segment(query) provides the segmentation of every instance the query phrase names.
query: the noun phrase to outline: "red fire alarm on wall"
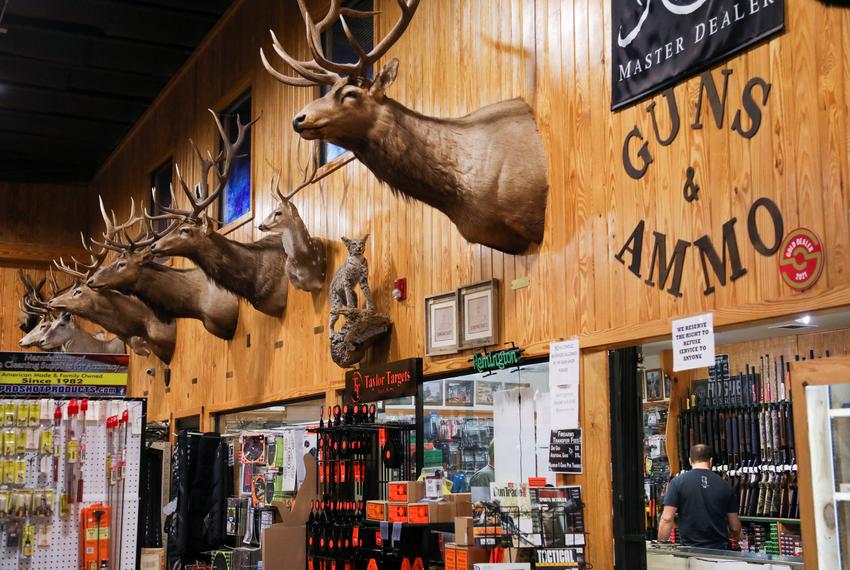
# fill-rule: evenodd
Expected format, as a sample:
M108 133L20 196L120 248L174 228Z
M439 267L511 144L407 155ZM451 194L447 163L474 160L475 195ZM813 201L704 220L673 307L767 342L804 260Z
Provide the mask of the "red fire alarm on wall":
M400 302L407 299L407 281L406 277L402 277L395 280L393 286L392 295L394 299Z

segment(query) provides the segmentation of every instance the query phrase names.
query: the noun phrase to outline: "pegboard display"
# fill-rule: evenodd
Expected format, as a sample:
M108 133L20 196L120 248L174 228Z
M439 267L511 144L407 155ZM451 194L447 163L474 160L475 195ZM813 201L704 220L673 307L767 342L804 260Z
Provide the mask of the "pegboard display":
M104 399L74 400L66 399L0 399L0 516L0 570L81 569L81 535L90 539L89 558L110 559L98 567L97 561L86 564L86 569L136 570L141 449L144 418L144 402L139 400ZM81 519L85 509L98 515L100 532L92 514L86 533ZM109 525L104 514L109 511ZM12 433L16 446L11 445ZM20 471L26 465L25 476Z

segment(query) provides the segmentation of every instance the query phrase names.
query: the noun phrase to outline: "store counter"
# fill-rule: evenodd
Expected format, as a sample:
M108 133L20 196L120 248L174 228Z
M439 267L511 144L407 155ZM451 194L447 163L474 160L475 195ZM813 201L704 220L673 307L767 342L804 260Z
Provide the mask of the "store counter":
M801 558L747 552L723 551L687 547L667 544L661 545L654 544L647 547L647 570L654 570L787 570L805 567Z

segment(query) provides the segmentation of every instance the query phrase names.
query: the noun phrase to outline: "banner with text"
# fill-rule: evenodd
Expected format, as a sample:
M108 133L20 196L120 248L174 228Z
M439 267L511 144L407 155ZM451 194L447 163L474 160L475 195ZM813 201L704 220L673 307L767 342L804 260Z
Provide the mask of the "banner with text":
M618 109L708 68L725 58L783 29L785 20L784 0L642 0L612 0L612 109Z
M672 321L672 339L674 362L674 372L699 368L707 368L715 365L715 347L713 323L713 314L709 313Z
M31 353L27 352L0 352L0 394L62 396L69 395L126 396L129 357L124 354Z

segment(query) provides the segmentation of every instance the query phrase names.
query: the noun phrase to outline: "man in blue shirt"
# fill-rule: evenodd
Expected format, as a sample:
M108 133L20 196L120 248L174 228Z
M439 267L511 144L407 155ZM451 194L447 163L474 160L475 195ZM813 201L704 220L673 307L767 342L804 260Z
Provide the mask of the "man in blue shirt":
M708 445L698 444L690 449L690 462L692 469L677 476L670 482L664 501L664 508L659 525L658 538L660 542L668 542L677 513L679 521L679 537L682 545L700 548L727 550L730 535L736 538L740 537L741 525L738 515L738 499L730 484L710 469L713 464L713 450Z

